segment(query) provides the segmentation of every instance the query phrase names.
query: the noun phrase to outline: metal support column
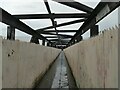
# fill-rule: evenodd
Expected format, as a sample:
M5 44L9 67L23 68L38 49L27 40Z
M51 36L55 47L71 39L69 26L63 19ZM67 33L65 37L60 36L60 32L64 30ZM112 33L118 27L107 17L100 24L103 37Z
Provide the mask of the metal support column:
M79 42L83 40L83 38L84 37L81 36L77 37L76 41L77 39L77 42Z
M7 39L11 40L15 40L15 28L11 26L8 26L7 29Z
M45 46L45 40L42 40L42 45Z
M74 44L77 42L74 40L73 43Z
M52 45L51 44L47 42L47 46L51 47Z
M47 46L49 46L49 43L47 41Z
M39 44L39 42L38 38L37 38L33 36L32 37L30 41L32 43Z
M98 25L94 25L90 30L90 37L92 37L98 35L99 31L99 29Z

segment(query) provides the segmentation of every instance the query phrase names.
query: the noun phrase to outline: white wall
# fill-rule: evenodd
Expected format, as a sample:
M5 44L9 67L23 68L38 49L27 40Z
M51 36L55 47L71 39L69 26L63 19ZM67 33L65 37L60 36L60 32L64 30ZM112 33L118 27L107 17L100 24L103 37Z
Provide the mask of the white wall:
M46 71L49 67L50 65L55 59L58 55L60 51L60 50L54 48L38 45L31 43L16 41L12 41L0 39L0 48L2 48L2 54L0 53L2 60L2 73L3 77L2 82L2 88L32 88L37 80L41 78L42 76Z
M67 57L69 63L73 72L73 74L75 78L76 82L78 86L78 87L83 88L118 88L118 47L118 32L120 29L118 30L117 26L115 30L114 28L104 32L99 36L94 37L84 41L82 41L66 49L65 48L65 53Z
M2 89L2 37L0 37L0 89Z

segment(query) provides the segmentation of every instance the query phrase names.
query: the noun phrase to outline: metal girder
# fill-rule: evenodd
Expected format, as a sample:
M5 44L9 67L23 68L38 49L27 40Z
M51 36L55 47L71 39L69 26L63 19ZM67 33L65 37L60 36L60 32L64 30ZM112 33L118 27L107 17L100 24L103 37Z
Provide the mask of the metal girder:
M37 37L32 36L31 40L29 41L32 43L39 44L39 41Z
M59 43L55 45L59 46L62 47L62 46L66 46L68 44L64 44L60 45Z
M42 45L45 46L45 40L42 40Z
M16 15L12 15L18 19L48 19L52 18L52 17L57 19L58 17L58 19L61 18L86 18L90 15L89 14L83 13L68 13L64 14L64 13L57 14L51 13L51 15L47 14L30 14Z
M64 23L62 23L55 26L58 27L69 25L77 23L83 22L87 19L79 19L81 20L76 20ZM41 32L47 30L45 29L50 29L55 27L53 26L50 26L43 28L35 30L38 31L40 33Z
M11 26L8 26L7 29L7 39L11 40L15 40L15 28Z
M56 27L57 23L58 22L54 21L54 17L51 16L51 18L50 18L53 26L56 32L56 34L60 43L61 43L60 37L58 33ZM49 14L50 15L52 15L49 5L47 1L48 0L44 0L44 2L46 6L47 10Z
M74 36L62 35L61 38L63 39L68 38L72 38ZM57 38L57 36L44 36L47 38Z
M68 33L77 32L77 30L57 30L59 34L60 33L65 33L63 32ZM48 30L46 31L42 31L46 33L57 32L55 30Z
M94 10L92 8L82 4L73 0L52 0L55 1L64 5L66 5L73 8L78 9L76 10L81 10L88 13L90 13Z
M90 37L93 37L99 34L99 29L98 25L95 25L91 27L90 30Z
M58 41L58 39L48 39L51 41ZM63 42L67 42L68 44L69 40L60 40Z
M57 38L57 36L44 36L47 38Z
M70 41L69 44L73 41L76 40L74 39L78 37L78 36L83 34L89 29L100 21L114 10L118 7L120 6L120 1L118 2L100 2L93 11L89 17L83 24L79 29L74 36Z
M57 35L57 34L53 33L44 33L46 32L42 33L42 34L51 35ZM67 35L63 34L59 34L58 35L63 36L73 36L71 35Z
M0 18L0 22L1 22L14 27L15 28L19 29L19 30L31 35L39 38L40 39L41 39L49 41L47 39L34 30L22 22L18 19L17 19L7 12L1 8L0 9L1 13L0 11L0 17L3 17L1 18Z
M64 45L62 44L67 45L68 43L69 42L65 42L61 41L61 43L57 41L55 41L51 42L55 45L59 44L60 46L61 44Z

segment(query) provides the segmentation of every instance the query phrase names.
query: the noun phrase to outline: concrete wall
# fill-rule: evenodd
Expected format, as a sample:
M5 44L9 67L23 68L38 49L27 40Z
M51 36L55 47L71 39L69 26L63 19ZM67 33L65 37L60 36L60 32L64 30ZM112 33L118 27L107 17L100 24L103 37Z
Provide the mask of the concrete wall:
M1 58L0 63L2 61L2 71L0 69L0 73L2 72L2 80L1 79L1 74L0 77L0 84L1 86L1 80L2 82L2 88L32 88L37 81L37 80L41 78L41 77L46 71L49 67L50 65L55 59L58 55L60 51L60 50L54 48L42 46L30 43L17 41L13 41L5 40L0 38L0 57ZM1 67L1 64L0 65Z
M117 26L115 30L114 28L103 32L103 33L98 36L88 39L90 40L85 40L78 43L66 49L65 48L65 53L68 60L70 66L73 72L73 74L75 78L77 85L80 88L118 88L118 47L118 34L119 32Z
M2 38L0 38L0 89L2 89Z

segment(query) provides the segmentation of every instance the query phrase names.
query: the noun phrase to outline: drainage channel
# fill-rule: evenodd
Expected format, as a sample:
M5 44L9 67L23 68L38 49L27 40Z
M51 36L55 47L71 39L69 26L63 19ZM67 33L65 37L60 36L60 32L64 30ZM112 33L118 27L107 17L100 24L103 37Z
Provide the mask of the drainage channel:
M44 76L37 87L38 88L77 88L76 85L75 81L70 69L66 59L63 51L62 51L56 60Z

